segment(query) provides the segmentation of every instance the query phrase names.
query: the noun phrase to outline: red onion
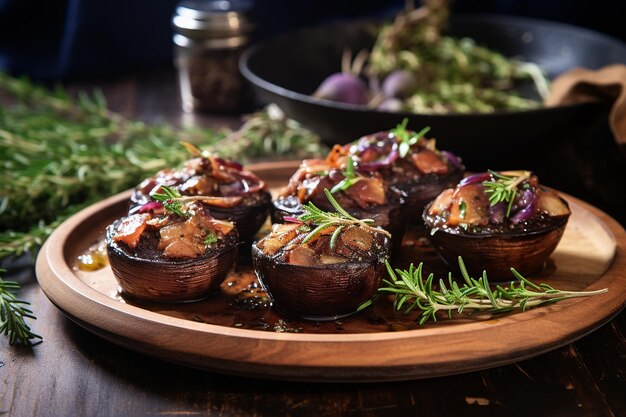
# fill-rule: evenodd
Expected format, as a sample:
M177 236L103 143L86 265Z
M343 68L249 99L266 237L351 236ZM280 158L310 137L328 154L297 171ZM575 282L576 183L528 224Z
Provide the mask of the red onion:
M468 176L464 178L459 182L459 186L464 186L477 183L481 183L485 181L487 181L491 179L491 174L487 172L483 173L479 173Z
M387 131L384 132L380 132L361 137L357 142L354 153L360 155L369 150L374 150L379 153L383 153L386 146L392 146L395 141L395 138L391 137Z
M291 223L295 223L302 224L303 222L296 217L292 216L283 216L283 221Z
M384 158L375 161L363 162L358 162L357 167L361 170L369 172L376 171L380 169L388 166L394 163L399 157L398 144L394 142L388 154Z
M237 170L238 171L242 171L243 169L243 165L237 162L229 160L226 160L222 158L216 157L215 159L219 164L220 165Z
M445 151L441 151L441 153L445 158L450 165L459 170L463 169L461 159L456 155L451 152L444 150Z
M238 181L226 184L222 184L219 186L220 192L223 196L240 196L247 194L255 193L264 189L265 189L265 182L261 180L249 171L239 171L236 175Z
M506 203L502 202L489 206L489 222L493 224L500 224L504 221L506 212Z
M160 211L165 208L164 207L162 203L154 201L149 201L151 202L146 203L139 207L138 212L141 213L147 213L153 211Z
M535 194L530 190L526 190L519 199L519 202L522 207L517 213L510 218L511 223L516 224L529 219L533 214L535 210L536 204L537 199Z
M314 97L328 100L357 105L366 105L369 101L367 85L357 76L345 73L335 73L326 78L317 89L313 95Z

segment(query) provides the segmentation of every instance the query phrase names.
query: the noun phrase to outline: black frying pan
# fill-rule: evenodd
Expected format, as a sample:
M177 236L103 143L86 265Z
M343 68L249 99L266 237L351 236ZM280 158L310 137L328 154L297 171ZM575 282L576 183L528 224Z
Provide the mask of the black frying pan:
M604 122L607 112L607 105L590 104L526 111L466 114L432 115L382 112L339 103L314 99L310 95L327 75L340 70L341 53L347 46L355 53L372 45L375 32L371 22L351 21L320 27L303 29L259 44L246 51L240 63L241 71L266 101L276 103L291 117L319 134L328 143L347 143L365 134L392 128L405 117L409 118L409 127L418 130L424 126L432 126L431 134L437 138L439 147L453 151L461 155L469 169L537 168L537 155L546 144L588 134L600 120ZM594 69L612 63L626 63L626 45L605 35L567 25L530 19L485 15L456 16L451 23L451 35L468 36L510 57L516 57L539 64L551 78L577 65Z

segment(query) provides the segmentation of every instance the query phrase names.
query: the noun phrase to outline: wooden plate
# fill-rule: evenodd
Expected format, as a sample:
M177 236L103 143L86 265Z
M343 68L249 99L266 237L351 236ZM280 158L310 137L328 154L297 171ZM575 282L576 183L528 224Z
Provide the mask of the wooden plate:
M123 193L87 208L63 223L44 244L37 261L37 274L41 287L52 302L74 321L101 337L125 347L173 362L219 372L266 378L317 381L387 381L431 377L460 373L504 365L554 349L584 336L608 321L621 310L626 301L626 232L617 222L599 210L573 197L565 196L573 212L565 234L547 269L532 280L548 282L561 289L610 289L607 293L590 298L569 300L547 307L485 319L459 319L442 321L425 327L411 326L413 318L398 318L390 312L359 314L340 323L311 325L300 333L289 332L289 328L273 326L267 331L243 328L237 323L230 325L208 323L200 318L213 299L193 304L147 305L129 303L119 296L111 270L107 267L95 272L84 272L74 268L76 258L101 238L105 226L123 214L129 194ZM271 163L249 167L274 186L281 186L295 169L294 163ZM387 325L377 322L375 314L388 314L400 321ZM424 256L431 262L437 262L427 250Z

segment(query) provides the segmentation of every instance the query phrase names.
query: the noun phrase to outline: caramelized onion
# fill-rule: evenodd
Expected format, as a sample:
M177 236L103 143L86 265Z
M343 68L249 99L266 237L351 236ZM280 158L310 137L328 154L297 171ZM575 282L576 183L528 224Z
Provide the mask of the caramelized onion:
M394 163L399 157L398 144L394 141L391 146L391 150L389 152L384 158L373 161L366 162L360 161L357 163L358 169L369 172L377 171ZM375 144L371 146L376 146Z

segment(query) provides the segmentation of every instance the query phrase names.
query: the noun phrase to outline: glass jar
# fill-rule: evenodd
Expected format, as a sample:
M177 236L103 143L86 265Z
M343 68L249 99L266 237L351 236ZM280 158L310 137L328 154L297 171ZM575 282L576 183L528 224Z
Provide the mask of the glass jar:
M180 91L183 108L186 112L199 111L214 113L233 113L247 110L252 101L252 95L248 84L239 71L238 63L241 53L250 42L254 26L250 17L251 3L243 1L211 0L191 0L180 2L172 21L174 29L175 63L178 70Z

